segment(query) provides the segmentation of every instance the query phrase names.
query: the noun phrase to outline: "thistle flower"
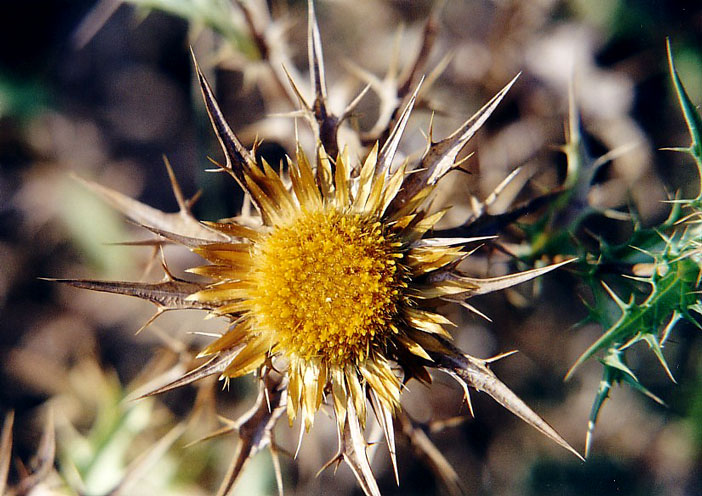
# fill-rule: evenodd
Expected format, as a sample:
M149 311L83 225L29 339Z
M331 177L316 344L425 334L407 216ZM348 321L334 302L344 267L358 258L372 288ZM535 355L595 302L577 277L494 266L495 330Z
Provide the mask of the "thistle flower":
M561 446L580 456L570 445L503 384L488 368L490 362L464 354L451 343L451 321L436 311L439 303L453 302L477 313L466 299L516 285L552 270L560 264L495 278L479 279L460 272L459 265L471 253L466 246L487 238L438 238L428 234L447 210L433 211L428 207L437 182L453 169L458 153L506 95L514 80L449 137L436 143L431 138L419 164L395 163L396 150L418 97L421 80L381 142L375 142L362 160L357 160L337 142L337 132L355 102L339 118L328 110L321 43L311 1L309 5L309 58L314 100L310 105L291 78L290 83L316 136L315 154L307 155L298 142L294 160L287 158L287 173L264 162L260 168L254 158L256 150L247 150L230 128L201 69L194 63L206 108L227 161L216 169L230 174L246 193L257 214L218 222L198 222L192 215L168 166L180 213L164 214L96 184L85 182L139 224L168 240L185 246L210 263L188 270L209 280L205 284L178 279L166 271L166 280L155 284L77 280L63 280L73 286L140 297L156 304L159 310L149 323L166 310L196 308L229 320L229 328L199 354L209 361L151 394L162 392L216 373L224 381L254 373L262 380L257 405L237 423L242 441L220 494L228 493L249 456L267 445L274 451L270 430L285 411L291 425L299 415L302 430L310 430L321 404L331 404L339 432L339 452L327 465L344 461L351 467L366 495L380 494L365 451L364 429L370 410L383 430L397 478L393 418L401 413L400 397L407 380L431 383L430 368L446 372L462 385L469 405L468 386L485 392ZM486 205L477 203L478 218Z

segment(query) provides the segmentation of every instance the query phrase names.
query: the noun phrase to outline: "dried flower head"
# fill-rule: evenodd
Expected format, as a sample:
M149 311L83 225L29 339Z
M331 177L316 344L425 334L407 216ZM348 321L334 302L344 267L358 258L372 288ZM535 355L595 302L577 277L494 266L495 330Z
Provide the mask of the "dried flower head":
M488 370L489 362L462 353L451 343L451 322L435 309L441 302L453 302L475 311L465 300L523 282L554 269L556 265L490 279L473 278L459 271L459 265L470 253L464 246L486 238L437 238L428 234L446 211L431 212L428 204L435 186L454 166L459 151L494 110L514 81L510 83L452 135L438 143L431 140L419 163L395 163L396 150L418 96L421 81L380 141L373 144L363 160L357 160L337 142L337 131L344 119L328 111L321 45L313 8L310 2L309 33L310 70L315 101L309 105L295 83L289 81L316 135L315 153L309 157L298 143L294 161L288 157L286 170L277 171L264 161L262 168L230 129L201 70L195 66L207 110L227 161L217 169L231 175L245 191L257 214L219 222L196 222L169 170L181 211L177 215L158 212L103 187L86 182L135 221L162 237L187 247L210 263L189 270L210 280L206 283L184 281L168 273L165 281L155 284L76 280L63 281L79 287L137 296L157 304L157 316L168 309L201 308L230 321L229 329L200 353L210 361L153 393L161 392L216 373L224 381L255 372L262 380L258 404L238 422L240 430L255 433L245 438L220 493L228 493L248 456L270 443L271 429L285 410L290 423L300 414L302 428L309 430L322 403L332 404L339 432L339 453L330 462L347 462L367 495L379 494L366 454L363 433L369 407L382 428L395 467L393 418L401 413L400 395L409 379L430 382L429 368L447 372L463 386L469 406L468 386L485 392L566 449L578 453ZM486 205L478 204L476 219Z

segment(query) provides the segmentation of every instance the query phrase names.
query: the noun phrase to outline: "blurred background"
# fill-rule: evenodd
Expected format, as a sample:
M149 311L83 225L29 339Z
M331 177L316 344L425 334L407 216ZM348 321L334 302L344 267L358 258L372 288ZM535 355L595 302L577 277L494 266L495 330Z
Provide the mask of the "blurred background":
M178 210L161 157L167 156L186 195L203 194L192 208L198 218L212 220L237 214L243 196L230 178L205 172L209 157L220 158L193 80L191 45L215 86L226 117L247 145L262 137L261 154L274 164L293 150L293 121L276 115L294 110L258 59L241 13L226 0L155 0L151 1L31 0L0 4L0 413L15 412L13 454L8 482L15 487L38 467L43 469L42 494L102 494L122 483L123 494L213 494L237 446L235 434L185 447L220 426L214 411L230 419L251 406L256 391L252 379L238 379L224 392L211 382L137 402L126 397L163 372L191 366L191 351L204 341L193 332L214 332L224 324L190 313L166 315L142 333L134 333L154 312L146 302L63 287L40 279L46 277L159 280L159 258L151 247L118 244L149 239L73 178L88 178L165 211ZM331 1L316 2L332 103L345 102L363 87L363 69L378 76L378 88L394 58L403 68L419 50L427 18L436 16L436 37L427 67L444 67L412 121L401 146L406 155L422 150L433 109L435 138L444 138L519 72L523 73L495 114L465 149L467 175L456 173L442 184L440 201L454 206L443 227L460 224L468 214L469 193L484 198L514 167L524 166L529 180L520 194L525 198L561 184L565 174L564 142L571 80L588 152L595 157L614 151L616 158L598 170L588 200L601 208L635 209L644 223L655 224L667 215L663 201L676 191L697 195L695 169L689 157L659 149L689 144L689 137L670 83L664 41L669 36L679 73L693 102L702 102L702 6L698 0L545 0ZM585 465L541 437L487 397L474 393L475 419L469 418L458 386L438 374L431 389L415 384L404 398L405 407L454 467L469 495L702 495L702 340L697 329L681 323L665 349L677 385L670 382L651 354L636 356L630 365L642 383L668 405L662 406L627 388L615 388L600 416L590 457ZM566 273L546 276L538 291L500 294L472 302L493 319L491 323L452 307L444 309L458 326L455 334L458 346L474 356L487 357L516 348L521 352L494 365L497 375L581 451L601 368L593 359L565 384L562 378L578 356L602 331L595 326L574 327L586 314L578 287ZM297 461L282 456L284 481L288 494L361 494L346 466L314 475L337 449L333 421L322 418L304 441ZM385 447L379 447L373 466L383 494L446 494L425 462L400 438L397 444L401 486L395 484ZM306 75L306 1L270 1L272 37L284 38L293 66ZM238 491L248 495L276 494L271 458L265 451L250 461ZM378 92L368 93L351 122L361 133L370 132L380 113ZM42 434L50 421L56 426L56 464L42 464ZM167 245L166 258L174 274L197 263L190 255ZM281 448L294 452L296 432L282 422L276 431ZM622 221L606 219L596 227L617 239ZM217 29L219 13L235 16L234 30ZM476 264L476 275L492 274L490 263Z

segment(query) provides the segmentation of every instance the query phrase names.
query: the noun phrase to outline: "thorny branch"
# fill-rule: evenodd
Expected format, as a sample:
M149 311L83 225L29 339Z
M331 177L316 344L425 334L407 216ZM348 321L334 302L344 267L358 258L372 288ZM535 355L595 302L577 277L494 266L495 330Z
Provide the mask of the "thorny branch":
M421 45L412 63L407 66L406 74L400 76L396 75L395 61L391 61L388 73L383 81L371 77L371 87L381 100L380 108L387 109L379 114L378 119L369 132L362 134L361 141L366 146L372 146L376 141L383 145L387 140L391 131L397 124L400 110L402 103L416 83L419 78L425 71L429 56L435 43L438 31L438 24L434 14L427 21L423 31Z
M241 473L246 461L262 449L272 444L272 430L285 409L287 390L282 378L269 367L264 367L261 371L261 386L254 406L240 418L236 422L239 441L235 455L223 482L218 491L218 496L226 496L232 494L234 486ZM277 455L272 449L273 456ZM282 480L278 476L276 480ZM282 494L282 488L278 489Z
M491 360L482 360L463 353L451 343L443 338L436 336L436 340L442 342L442 345L451 350L451 354L442 354L430 353L439 368L448 372L456 378L462 385L466 385L476 390L485 392L501 405L546 436L584 461L583 457L548 424L529 407L513 392L504 384L496 376L488 367Z
M439 450L434 444L426 433L423 427L411 418L406 412L403 411L398 414L396 419L399 426L399 430L408 441L416 456L426 462L443 485L450 496L461 496L467 493L458 475L450 464Z

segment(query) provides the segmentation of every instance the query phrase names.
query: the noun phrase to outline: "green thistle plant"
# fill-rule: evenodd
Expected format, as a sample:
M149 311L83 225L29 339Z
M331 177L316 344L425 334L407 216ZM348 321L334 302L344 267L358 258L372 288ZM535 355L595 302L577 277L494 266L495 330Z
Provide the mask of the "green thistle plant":
M700 182L697 197L685 200L673 199L671 213L664 223L654 228L644 229L637 227L630 242L618 247L604 247L599 263L616 260L631 263L634 275L628 278L643 284L648 290L636 290L630 293L628 301L624 300L602 281L601 286L620 311L620 315L614 323L609 322L609 313L605 309L605 299L600 295L589 309L591 319L606 328L605 333L582 354L568 372L567 379L584 362L599 352L604 352L604 357L600 360L604 367L603 376L592 407L586 441L586 457L590 450L594 428L601 408L614 383L625 383L659 403L664 403L644 387L626 363L626 351L638 343L645 343L655 355L671 381L675 380L664 357L662 349L675 325L682 319L701 327L694 314L702 314L702 307L699 296L699 287L702 270L700 255L702 207L702 119L688 96L676 70L669 42L667 50L670 73L674 88L690 133L691 143L689 147L669 149L689 155L696 162ZM601 291L592 280L591 289ZM642 255L647 260L643 263L636 262Z
M700 142L701 118L687 94L675 68L669 43L668 58L672 82L691 136L690 147L667 149L689 155L696 163L700 182L698 195L691 199L670 201L671 210L666 220L654 227L644 227L634 216L611 210L599 210L589 205L587 196L598 168L627 149L617 150L595 160L590 157L582 141L578 112L571 93L567 142L562 148L567 160L567 173L562 188L550 204L545 214L532 224L522 226L526 234L522 257L531 260L569 255L578 257L577 275L592 293L591 303L586 303L588 317L581 323L594 322L605 330L601 337L586 349L567 372L566 380L570 379L582 364L598 355L603 368L603 374L592 407L587 430L585 456L590 453L597 418L614 384L626 384L660 404L665 403L644 386L627 364L627 353L637 344L645 344L654 355L671 381L676 382L663 354L663 347L676 324L682 320L701 326L694 316L702 311L699 295L699 286L702 270L700 263L702 188L702 146ZM627 222L633 221L633 232L626 242L614 245L599 237L597 250L587 249L586 244L577 237L585 220L594 215L601 215ZM609 282L612 266L625 272Z

